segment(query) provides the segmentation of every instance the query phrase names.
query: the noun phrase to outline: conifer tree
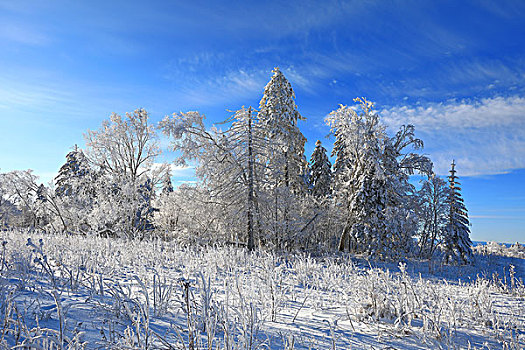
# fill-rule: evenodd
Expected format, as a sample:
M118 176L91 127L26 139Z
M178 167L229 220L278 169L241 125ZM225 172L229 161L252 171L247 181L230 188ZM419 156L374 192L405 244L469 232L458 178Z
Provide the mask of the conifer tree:
M279 69L275 68L272 72L274 73L271 79L264 89L264 93L260 103L260 109L258 114L258 118L264 134L268 139L272 146L267 150L271 153L267 155L269 164L272 169L272 176L277 177L276 182L297 193L305 190L304 174L307 165L304 159L304 147L306 139L297 126L297 120L305 120L298 111L295 102L295 94L290 83Z
M461 190L460 184L457 179L454 160L451 165L450 175L448 176L449 186L449 193L447 203L449 207L448 223L444 229L443 237L444 241L445 259L445 263L460 264L469 264L473 263L472 243L469 236L470 234L468 212L460 192Z
M336 138L333 154L337 155L335 174L334 198L336 206L341 208L343 230L341 234L339 249L344 250L347 243L350 250L364 253L382 258L404 255L409 249L417 227L411 198L414 188L408 181L408 176L416 171L426 173L431 170L431 162L427 157L411 152L407 148L420 149L423 145L422 141L414 137L414 129L412 125L402 126L394 137L388 137L385 126L380 122L379 117L373 110L373 103L363 98L358 98L353 101L360 103L357 108L342 106L328 116L326 120Z
M83 151L75 145L73 150L66 155L66 162L59 170L58 174L55 178L55 193L59 196L72 196L77 189L79 180L85 177L90 172Z
M311 157L310 164L310 180L311 192L315 198L322 198L328 196L331 191L331 164L328 158L326 149L322 145L320 140L317 140L316 145Z
M282 248L290 243L295 230L294 226L299 222L299 215L295 212L298 207L295 202L300 197L304 196L307 192L307 164L304 154L304 147L306 139L299 129L297 124L298 120L305 120L298 111L295 102L295 95L290 83L279 69L275 68L271 79L265 87L258 114L260 129L269 146L266 150L263 159L266 165L264 188L269 198L272 198L272 205L269 209L272 223L269 227L276 246Z
M173 185L171 179L171 175L168 167L167 169L163 179L162 185L162 189L161 191L162 195L168 195L174 191Z

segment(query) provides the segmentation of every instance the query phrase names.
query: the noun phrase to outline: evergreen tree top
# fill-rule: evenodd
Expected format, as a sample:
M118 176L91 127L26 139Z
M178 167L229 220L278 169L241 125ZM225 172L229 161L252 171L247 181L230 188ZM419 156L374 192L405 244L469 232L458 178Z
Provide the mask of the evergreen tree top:
M322 197L330 194L331 188L331 164L326 153L328 152L322 145L320 140L317 140L315 148L311 156L311 163L310 170L311 168L310 180L311 190L312 194L316 197Z
M171 174L168 168L164 176L162 190L162 194L164 194L166 195L170 193L174 192L174 190L171 179Z
M290 83L278 67L272 69L273 75L268 83L265 87L263 96L260 102L259 110L259 115L263 121L269 121L272 119L276 118L289 123L292 125L296 125L298 119L305 120L297 110L297 107L295 103L295 94Z

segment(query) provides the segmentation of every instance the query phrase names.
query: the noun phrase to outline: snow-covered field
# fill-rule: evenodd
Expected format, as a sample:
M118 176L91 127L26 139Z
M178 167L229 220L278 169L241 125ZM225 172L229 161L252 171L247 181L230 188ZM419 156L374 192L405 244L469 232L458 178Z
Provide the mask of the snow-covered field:
M1 232L0 271L0 347L51 349L63 348L266 349L417 349L425 348L518 349L525 347L525 260L498 256L477 256L476 266L456 268L428 262L376 263L345 255L307 256L258 251L252 254L235 247L185 247L174 242L128 241L93 237L50 235L22 232Z

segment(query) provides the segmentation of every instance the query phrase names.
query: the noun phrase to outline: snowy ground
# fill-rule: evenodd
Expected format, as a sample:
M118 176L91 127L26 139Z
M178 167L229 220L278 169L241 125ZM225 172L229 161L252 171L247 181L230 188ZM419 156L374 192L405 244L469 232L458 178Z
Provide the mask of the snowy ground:
M2 231L0 238L3 243L0 259L0 348L26 345L31 348L52 349L60 348L271 349L415 349L427 348L518 349L525 347L525 260L495 256L478 256L476 266L456 268L435 263L408 261L401 263L372 263L345 255L317 256L275 254L261 251L251 255L235 247L186 247L170 242L130 242L92 237L44 235Z

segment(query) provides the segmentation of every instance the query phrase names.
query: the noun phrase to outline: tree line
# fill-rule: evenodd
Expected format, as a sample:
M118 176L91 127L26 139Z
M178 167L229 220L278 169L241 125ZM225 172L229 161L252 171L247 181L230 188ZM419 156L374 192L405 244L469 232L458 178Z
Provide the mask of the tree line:
M18 227L82 234L92 234L142 239L152 237L182 240L186 242L236 244L252 250L258 247L280 250L341 250L387 260L409 255L424 258L442 257L448 263L469 263L473 260L467 210L463 201L454 162L447 182L434 174L431 159L420 153L424 142L416 137L414 125L405 125L391 136L369 100L357 97L353 106L340 106L324 119L334 139L331 158L319 139L309 160L305 156L306 137L300 131L298 123L305 120L298 110L292 85L276 67L257 108L250 107L237 110L226 120L211 127L205 126L205 116L198 112L177 113L166 117L157 125L150 124L148 113L143 108L122 116L113 113L98 130L85 133L85 149L74 148L67 156L54 181L47 186L40 184L31 170L0 173L0 224L4 229ZM155 163L160 153L159 132L169 137L177 165L193 165L199 181L195 184L183 184L174 189L169 165ZM417 173L422 179L417 187L409 179Z

